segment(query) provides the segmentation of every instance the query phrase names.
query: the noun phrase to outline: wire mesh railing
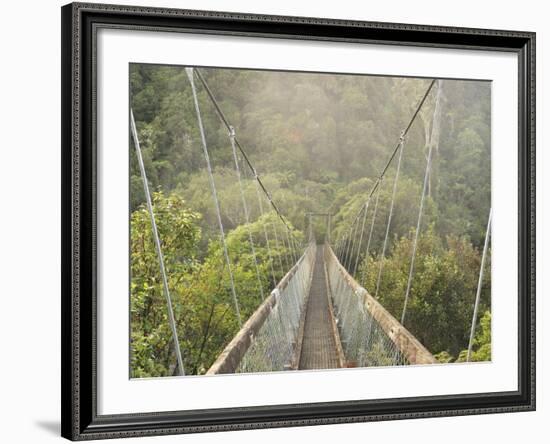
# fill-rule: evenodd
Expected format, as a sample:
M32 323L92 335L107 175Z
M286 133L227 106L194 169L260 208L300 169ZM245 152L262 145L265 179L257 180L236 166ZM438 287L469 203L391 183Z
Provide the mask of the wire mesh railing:
M348 367L394 366L399 365L435 363L435 359L427 349L387 311L361 286L356 282L338 260L330 246L325 245L325 260L331 296L343 350Z
M308 246L303 254L297 262L282 279L271 293L248 320L210 368L206 374L237 373L280 371L292 368L295 358L301 318L303 314L311 280L312 273L315 261L316 246L313 241Z

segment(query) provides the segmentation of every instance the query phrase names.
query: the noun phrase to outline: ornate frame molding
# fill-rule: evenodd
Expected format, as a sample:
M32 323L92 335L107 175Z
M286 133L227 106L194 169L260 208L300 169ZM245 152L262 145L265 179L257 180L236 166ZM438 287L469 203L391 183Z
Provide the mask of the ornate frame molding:
M62 436L72 440L95 439L339 423L524 411L535 410L535 33L526 32L295 17L77 3L72 3L62 8L62 301ZM515 52L519 62L519 234L519 390L515 392L395 399L380 401L351 401L139 414L97 415L95 356L96 315L95 308L96 261L95 222L96 212L95 151L95 39L97 27L144 29L153 31L200 32L233 35L420 46Z

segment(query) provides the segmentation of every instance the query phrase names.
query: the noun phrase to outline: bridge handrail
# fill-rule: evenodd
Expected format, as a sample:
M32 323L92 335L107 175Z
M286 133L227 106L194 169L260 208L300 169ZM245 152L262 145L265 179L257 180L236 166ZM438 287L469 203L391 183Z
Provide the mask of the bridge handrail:
M251 345L254 338L258 333L271 312L275 307L282 292L288 285L298 270L300 265L312 252L316 247L315 243L310 243L300 258L295 264L279 282L269 295L250 317L208 370L206 375L234 373Z
M378 323L390 339L396 346L401 353L407 360L409 364L430 364L438 362L420 341L383 307L373 296L352 277L339 261L330 245L325 245L325 261L334 261L337 266L339 271L347 284L353 289L356 294L362 296L364 307Z

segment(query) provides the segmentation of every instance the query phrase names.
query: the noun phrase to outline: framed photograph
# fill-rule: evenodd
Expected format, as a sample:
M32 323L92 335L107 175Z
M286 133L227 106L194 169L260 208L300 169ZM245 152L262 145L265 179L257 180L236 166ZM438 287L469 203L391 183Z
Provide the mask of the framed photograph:
M62 7L62 436L75 440L522 411L535 409L535 34L527 32L457 28L75 3Z

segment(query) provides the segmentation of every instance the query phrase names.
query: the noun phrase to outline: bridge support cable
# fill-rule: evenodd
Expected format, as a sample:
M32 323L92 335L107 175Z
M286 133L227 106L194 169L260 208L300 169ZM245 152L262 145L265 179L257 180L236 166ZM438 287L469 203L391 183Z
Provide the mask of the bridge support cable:
M298 262L299 258L295 252L295 250L292 245L292 238L291 234L293 234L288 231L290 230L285 230L286 241L288 245L288 250L290 254L292 260L292 264L296 264ZM300 278L298 283L301 287L301 291L305 292L306 290L305 283L301 280L301 276L297 276Z
M375 203L373 211L370 227L369 234L366 247L365 258L365 266L364 266L361 278L361 284L365 285L367 274L367 270L369 265L368 263L370 259L370 248L376 219L379 201L381 187L378 188L376 195ZM381 177L379 180L383 180Z
M433 79L430 83L428 87L423 96L419 102L408 124L401 134L399 141L392 152L387 161L379 177L381 179L384 177L391 163L392 162L401 146L401 140L405 138L417 117L429 94L435 84L439 80ZM374 193L379 185L381 185L381 180L378 180L373 186L370 192L368 197L371 197Z
M335 252L339 260L341 259L342 255L342 249L345 242L346 236L344 231L342 231L339 235L338 245Z
M236 146L241 153L243 158L253 174L261 190L266 197L269 203L283 224L289 229L290 229L286 220L275 203L260 177L253 166L246 152L239 141L235 136L234 141ZM197 77L203 86L215 109L221 121L228 131L231 131L232 126L222 110L221 107L216 99L206 81L198 68L185 68L188 70L192 70L196 73Z
M262 229L265 238L269 262L270 269L273 281L273 287L277 286L279 279L277 279L275 269L275 259L271 245L271 241L268 232L267 222L265 219L262 223ZM266 327L268 337L271 330L276 332L275 338L282 338L287 334L285 331L284 321L280 316L280 312L276 311L269 317L272 318L270 322ZM252 170L254 185L258 202L259 214L259 218L263 218L265 214L270 214L264 212L264 206L262 200L262 192L259 183L257 179L255 170ZM281 347L275 344L273 349L277 350L276 355L270 355L271 362L280 362L285 353L281 351ZM247 363L243 369L250 368L250 363ZM281 265L281 273L284 273L284 272ZM243 357L243 359L251 359L248 357ZM278 253L277 254L280 263L280 257ZM274 247L278 250L277 246ZM281 278L285 275L282 274ZM262 348L258 346L257 348Z
M353 222L349 227L346 233L344 245L343 249L341 253L341 263L345 264L347 257L348 253L350 244L351 244L351 234L353 230Z
M316 243L315 242L313 238L310 242L304 243L304 244L299 251L299 261L306 253L306 252L311 245ZM305 290L306 294L309 292L309 276L303 273L299 276L301 276L302 285ZM293 241L297 243L297 242L294 237L292 237Z
M337 257L340 263L344 264L346 260L347 256L347 252L351 241L351 233L353 228L353 224L352 224L343 235L343 239L342 246L340 251L340 255L338 256ZM340 291L340 286L345 284L341 283L343 282L338 282L338 287L337 291Z
M285 270L289 270L292 265L292 261L289 261L288 255L288 251L284 242L284 238L279 230L277 222L273 222L272 226L277 244L280 248L280 256L282 264L283 270L283 275L285 272Z
M477 322L478 312L483 280L485 265L486 260L491 229L492 209L491 207L489 214L486 231L481 263L475 301L471 326L467 356L466 361L469 362L471 357L472 350L475 333Z
M285 274L284 270L290 270L295 262L293 262L292 257L289 258L290 251L290 247L285 244L285 233L280 233L277 228L276 223L272 224L276 244L278 249L280 244L283 252L279 255L279 259L284 253L284 258L286 266L283 270L282 260L281 258L282 276L286 275ZM294 279L288 284L290 288L289 294L294 302L294 308L301 309L298 304L297 300L297 296L300 291L301 286L303 292L303 287L300 280L300 276L297 276L297 279ZM284 225L281 229L285 230ZM287 236L289 231L286 231ZM279 238L281 243L279 244Z
M428 86L424 94L417 105L413 114L410 120L405 128L402 132L399 141L393 150L385 164L378 178L367 195L367 200L371 198L381 185L384 177L387 171L402 145L402 140L406 138L407 135L433 87L437 80L433 78ZM344 258L341 251L337 252L337 256L340 261Z
M340 238L339 234L336 238L334 243L330 244L336 254L336 252L338 248L340 239Z
M170 294L161 243L155 218L151 196L142 155L134 117L133 111L131 108L130 113L131 132L134 142L135 149L145 193L147 206L150 218L155 245L163 284L163 289L167 305L168 318L171 331L175 354L177 361L177 367L180 375L185 375L185 371L177 331L172 302Z
M344 235L342 235L340 240L339 240L336 252L336 254L339 260L342 258L342 250L345 243L345 239Z
M340 235L337 239L335 244L334 245L334 249L335 253L339 258L339 249L341 244L340 241Z
M276 223L273 224L273 229L276 237L275 238L277 242L281 241L282 254L284 258L285 266L284 270L290 270L294 264L292 260L289 256L290 251L285 242L284 227L283 229L283 233L279 232ZM297 289L296 288L296 281L294 280L288 285L291 285L292 291L291 289L290 294L294 300L295 298ZM285 273L283 270L283 277Z
M299 259L301 255L301 248L293 236L292 237L291 235L290 240L293 246L293 250L295 255L297 259ZM308 241L308 244L314 241L312 239Z
M286 269L289 269L296 263L298 258L295 255L290 240L290 236L292 235L291 231L286 229L286 227L282 226L283 236L282 234L283 245L284 245L287 252L287 255L289 259L289 267Z
M340 257L340 252L343 240L343 238L342 233L339 233L335 244L335 254L336 254L339 259Z
M363 237L364 227L364 222L366 219L368 207L366 202L362 207L357 216L356 224L356 228L354 236L354 243L351 250L350 254L350 258L348 266L350 271L357 269L358 262ZM358 241L355 240L359 237ZM354 247L357 246L357 248Z
M296 250L292 241L292 234L289 229L285 229L286 240L289 250L290 257L292 258L292 264L294 264L297 262L299 258Z
M344 260L341 262L345 265L343 266L348 266L349 259L351 246L352 246L353 242L354 231L356 227L357 217L355 217L353 221L352 223L351 221L350 227L348 233L346 246L342 260Z
M349 238L349 227L345 227L347 228L343 230L340 235L341 236L340 241L340 246L337 252L337 256L339 260L339 261L343 262L345 250L347 246Z
M280 267L281 277L284 276L285 272L285 267L283 264L282 256L282 252L280 246L277 231L274 223L270 224L274 236L275 248L277 252L277 257Z
M363 239L365 227L370 201L370 199L368 199L365 204L365 208L364 210L359 241L357 252L355 260L355 265L353 271L353 277L355 278L356 276L358 265L361 259L361 250Z
M226 241L224 228L221 216L221 211L215 183L207 145L196 89L194 79L194 68L186 68L186 72L191 85L194 103L203 149L203 151L206 162L211 191L215 206L224 254L228 269L235 312L238 322L240 328L242 325L239 303L235 287L234 279Z
M432 131L430 136L425 173L416 227L411 256L411 259L402 313L401 318L401 324L404 324L412 284L418 240L421 227L422 218L425 199L431 167L433 149L436 142L434 139L438 137L440 115L441 85L441 80L438 80L438 84L433 117Z
M356 217L353 225L354 227L351 238L351 243L346 264L346 269L351 269L352 264L356 241L359 230L360 222L360 218L364 210L364 205L361 205L360 210Z
M380 255L380 262L379 269L376 286L375 295L377 299L379 290L385 256L388 240L393 214L396 193L402 159L404 148L404 140L403 136L401 136L399 153L393 185L392 194L386 228L384 240L382 249Z
M347 245L348 239L348 233L349 229L348 227L344 233L342 233L342 238L340 248L338 254L338 259L343 262L344 252Z
M341 257L337 257L341 264L343 264L346 269L350 268L352 260L354 248L354 240L356 239L358 230L360 223L360 217L365 207L364 205L361 205L360 211L355 215L353 222L350 223L349 229L345 238L344 246L342 252ZM339 280L338 285L338 291L343 290L339 287L346 284Z
M249 243L254 264L261 300L265 299L263 286L253 239L252 230L250 224L250 217L249 210L244 191L242 180L240 167L235 144L235 131L233 127L231 127L230 135L229 135L236 172L238 180L246 227L247 227Z
M346 241L346 245L343 253L342 262L345 265L349 256L349 251L352 241L353 230L355 225L355 219L350 225L347 236Z
M291 260L291 267L298 262L300 258L294 253L294 249L292 247L292 243L293 235L289 228L283 227L285 236L283 238L283 243L286 236L286 240L288 247L288 249ZM303 274L299 273L296 280L294 280L293 284L295 287L296 294L300 294L300 292L307 293L307 286ZM300 311L302 308L300 305L299 307Z
M293 264L292 260L289 256L289 251L285 242L284 229L280 229L283 227L279 227L279 223L275 223L274 226L274 231L275 229L278 235L282 251L282 255L283 261L285 265L285 271L289 270L292 266Z
M262 230L264 234L268 254L270 269L273 281L273 286L277 285L277 282L274 265L274 259L271 248L268 232L265 221L262 221ZM261 194L259 186L256 180L254 179L259 208L259 218L262 218L264 215L264 211L263 207Z
M351 240L351 234L353 229L353 225L355 221L353 218L353 222L349 223L347 228L342 234L342 244L338 258L339 260L342 264L346 261L347 255L347 254Z
M241 168L237 151L234 140L235 136L235 129L232 127L229 135L231 144L233 157L240 190L245 222L247 227L249 243L254 263L261 301L263 302L265 299L263 284L260 271L250 223L250 210L246 198L242 179ZM276 343L276 339L281 333L281 326L274 323L269 323L267 327L269 331L265 338L265 347L269 352L273 359L279 359L274 355L279 351ZM244 355L242 365L248 368L249 364L248 361L251 357ZM275 277L273 275L274 281L274 285L276 285Z

